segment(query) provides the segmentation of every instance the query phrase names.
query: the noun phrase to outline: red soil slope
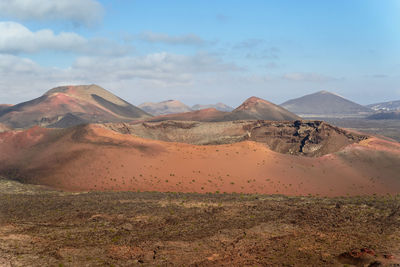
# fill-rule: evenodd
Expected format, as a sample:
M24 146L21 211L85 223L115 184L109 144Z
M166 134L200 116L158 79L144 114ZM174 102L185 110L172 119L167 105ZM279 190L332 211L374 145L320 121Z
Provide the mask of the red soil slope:
M264 144L248 141L225 145L200 146L178 143L170 143L140 138L106 129L100 125L88 125L63 130L45 129L37 127L24 131L16 131L0 133L0 175L24 181L29 183L42 184L66 190L78 191L95 190L125 190L199 192L237 192L297 195L318 194L328 196L400 193L400 144L372 137L357 144L350 145L338 152L315 158L289 155L271 151Z

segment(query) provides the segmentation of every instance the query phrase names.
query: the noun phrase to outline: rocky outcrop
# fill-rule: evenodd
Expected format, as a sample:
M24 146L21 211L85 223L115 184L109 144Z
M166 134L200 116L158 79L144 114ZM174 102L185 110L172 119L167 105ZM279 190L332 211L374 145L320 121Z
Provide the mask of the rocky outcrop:
M351 133L345 130L333 126L321 121L298 121L300 120L292 122L278 122L260 121L244 126L244 127L249 133L248 140L250 140L267 144L272 150L282 153L309 156L319 156L337 151L347 145L358 142L367 138L367 136Z

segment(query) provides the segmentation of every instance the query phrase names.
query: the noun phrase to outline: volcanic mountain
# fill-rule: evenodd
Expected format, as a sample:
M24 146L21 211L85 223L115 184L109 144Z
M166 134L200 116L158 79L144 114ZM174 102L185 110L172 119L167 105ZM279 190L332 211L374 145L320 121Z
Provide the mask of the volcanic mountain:
M400 110L400 100L396 100L398 101L391 101L378 103L367 105L366 107L370 108L376 111L382 111L380 110L387 111L393 111Z
M197 110L213 108L217 110L225 112L229 112L235 109L227 105L220 102L216 104L203 105L199 104L197 104L193 106L192 107L193 110Z
M84 121L89 122L113 122L128 121L148 118L152 116L125 101L106 90L96 85L81 85L79 86L64 86L51 89L42 96L33 100L15 105L0 111L0 122L9 125L14 128L25 128L34 125L40 125L44 126L53 125L67 116L68 126L80 124Z
M166 100L168 101L158 102L160 103L147 102L139 105L138 107L147 112L153 115L163 115L176 113L180 113L192 111L192 109L188 106L177 100Z
M281 104L281 106L298 115L304 117L322 117L324 116L331 117L349 115L364 115L373 111L368 108L346 99L336 94L330 92L324 91L319 91L319 92L311 94L298 98L290 100Z
M234 192L297 195L319 194L325 196L332 196L376 194L397 194L400 190L400 144L373 137L369 137L335 128L320 122L273 122L269 121L247 122L236 122L205 123L197 122L165 122L152 124L146 123L138 128L131 128L123 123L108 125L82 125L64 129L47 129L36 126L27 130L0 133L0 175L23 182L50 186L56 188L75 191L101 190L127 191L212 192ZM151 135L153 128L154 134L173 133L169 135L186 143L168 142L138 137L139 130ZM206 133L205 137L216 138L222 142L218 145L196 145L188 142L196 142L200 132ZM167 127L168 131L158 131ZM315 155L315 150L322 153ZM246 138L231 139L242 136ZM311 153L307 157L303 153ZM169 136L159 136L164 139Z
M297 120L301 118L298 116L279 106L265 100L253 96L249 98L238 107L231 112L225 115L220 118L215 119L214 121L224 121L247 120L269 120L273 121L292 120Z

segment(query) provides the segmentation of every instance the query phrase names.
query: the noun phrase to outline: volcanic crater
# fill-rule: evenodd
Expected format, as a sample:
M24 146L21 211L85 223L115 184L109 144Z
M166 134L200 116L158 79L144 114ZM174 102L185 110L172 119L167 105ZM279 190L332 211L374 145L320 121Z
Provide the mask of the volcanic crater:
M145 122L135 124L117 123L104 124L106 128L125 134L131 134L139 137L163 141L185 143L196 145L207 145L230 144L247 140L265 144L270 149L276 152L287 154L317 157L336 152L348 145L359 142L368 138L368 136L338 128L322 121L271 121L260 120L256 121L207 122L181 121Z

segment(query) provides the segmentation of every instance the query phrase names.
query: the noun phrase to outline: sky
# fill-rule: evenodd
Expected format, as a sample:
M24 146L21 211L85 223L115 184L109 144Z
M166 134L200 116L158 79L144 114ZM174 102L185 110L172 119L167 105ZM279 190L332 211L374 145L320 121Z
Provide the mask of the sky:
M400 0L301 0L216 0L169 0L0 0L0 103L14 104L38 97L51 88L62 85L87 84L97 84L135 105L145 102L157 102L174 98L190 105L222 102L235 107L251 96L257 96L278 104L287 100L322 90L330 91L362 104L366 104L400 99Z

